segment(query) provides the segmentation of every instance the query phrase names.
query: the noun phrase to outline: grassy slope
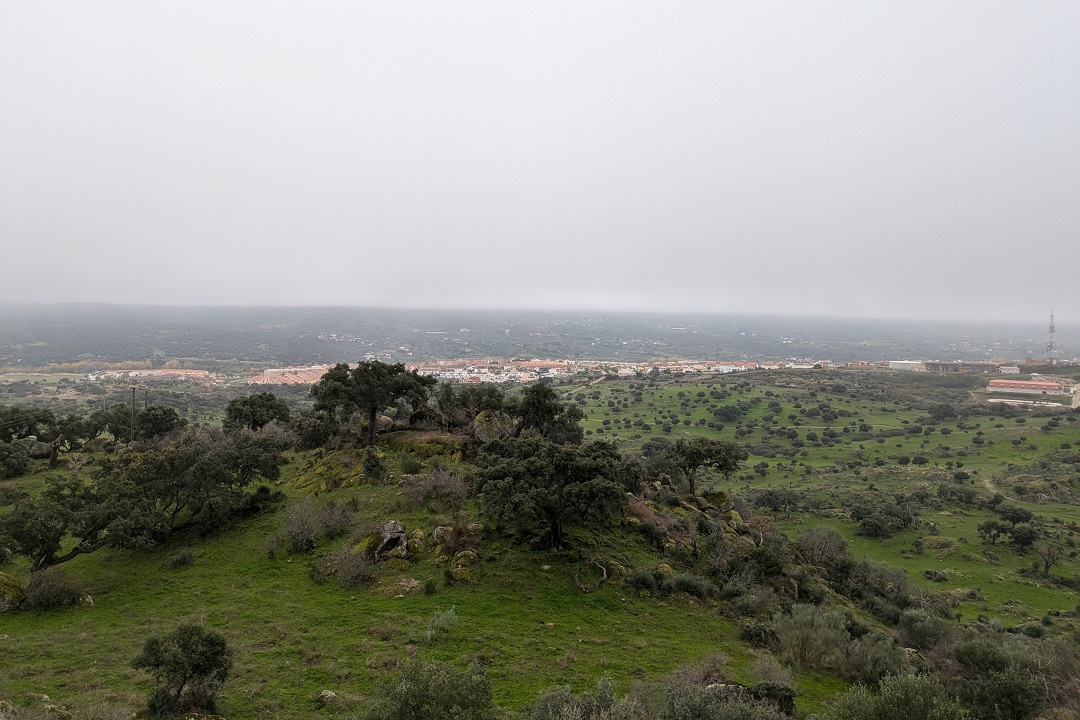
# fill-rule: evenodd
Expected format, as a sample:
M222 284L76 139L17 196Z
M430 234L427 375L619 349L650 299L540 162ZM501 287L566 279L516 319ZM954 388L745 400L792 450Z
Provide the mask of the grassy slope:
M752 652L735 640L732 627L715 608L680 597L664 601L636 596L612 581L593 594L583 595L572 581L584 566L568 557L529 552L496 537L482 547L479 583L443 587L441 566L428 557L407 573L419 581L436 577L439 592L396 597L398 577L388 573L373 589L352 590L310 581L307 557L269 560L263 550L266 535L280 531L284 511L248 521L216 538L195 543L195 565L171 572L166 562L183 544L144 554L106 551L76 559L66 567L93 594L95 607L40 615L1 615L0 697L44 692L59 702L78 703L94 698L135 707L150 685L146 678L127 667L147 636L170 629L181 618L199 618L226 632L236 650L236 675L226 684L225 698L230 717L303 717L319 713L312 698L323 688L360 699L410 652L464 664L478 659L488 665L498 702L519 708L543 688L565 683L580 691L608 672L625 687L631 680L654 678L720 649L728 654L732 678L749 681ZM792 487L808 491L842 510L853 494L908 490L943 469L942 446L974 473L973 487L989 495L982 481L1010 496L1008 463L1028 463L1065 442L1080 446L1080 423L1067 423L1047 434L1028 424L974 417L988 442L980 448L970 444L977 430L956 430L947 437L902 438L820 447L808 443L798 462L816 469L811 475L770 458L765 478L747 473L733 483L739 488ZM998 566L963 558L981 552L974 527L991 514L984 510L944 510L923 516L922 526L885 542L857 537L850 522L796 513L776 519L792 536L815 524L833 523L851 540L853 554L906 567L913 581L940 589L979 588L980 598L959 606L966 620L981 614L1015 624L1054 609L1071 610L1080 600L1072 590L1050 590L1014 572L1034 558L1002 549ZM585 403L593 439L605 418L646 417L678 409L679 396L706 392L706 402L689 405L690 419L710 418L707 394L719 380L645 389L641 403L628 402L624 413L613 413L605 401L626 398L627 382L606 383L571 392L600 393ZM360 497L364 522L393 518L431 533L435 516L406 506L389 486L361 486L333 492L334 498ZM866 400L820 392L818 396L878 429L904 427L923 413L878 399ZM591 538L590 553L642 568L659 561L636 537L619 533ZM807 390L761 386L715 403L724 404L758 395L766 399L746 416L760 419L772 398L784 404L777 423L787 426L797 398L807 405ZM922 451L934 457L928 466L831 472L837 461L848 461L861 443L864 462ZM830 677L799 676L800 708L812 711L843 686ZM460 620L446 637L426 644L422 634L436 611L453 606ZM914 537L930 535L932 521L938 534L958 541L952 554L909 552ZM1017 503L1066 524L1080 517L1075 505ZM670 437L697 434L735 439L733 422L721 434L697 425L674 427ZM288 468L289 479L318 477L327 467L310 461ZM619 441L633 448L651 436L665 436L657 425L652 433L618 430ZM922 578L923 569L945 570L951 581L942 587ZM800 435L826 427L819 419L803 418ZM758 429L746 441L765 442ZM26 483L39 488L41 474ZM1055 570L1075 573L1075 564ZM291 503L299 494L288 484Z
M788 487L821 499L842 513L855 495L878 493L887 498L898 492L909 492L922 483L934 488L945 469L945 452L973 475L968 485L989 498L992 489L1002 491L1012 504L1024 507L1062 528L1080 520L1080 506L1058 503L1037 504L1015 500L1011 479L1018 471L1011 465L1029 465L1066 443L1080 450L1080 422L1061 421L1059 428L1043 432L1044 418L1032 417L1023 422L993 416L970 417L967 429L959 429L955 420L937 424L933 435L853 442L841 436L838 443L829 447L807 443L793 468L787 459L751 455L746 466L765 461L771 465L764 478L747 472L734 481L737 493L765 487ZM794 427L787 415L798 414L800 439L830 425L838 430L853 420L868 423L875 431L904 428L927 413L887 398L862 399L817 389L811 398L808 390L768 384L768 374L705 379L689 378L642 388L642 401L635 401L629 388L641 381L613 381L563 393L567 398L586 396L582 405L588 416L584 423L592 438L614 439L625 447L638 447L651 437L689 437L699 435L740 442L791 445L786 439L766 438L760 429L740 439L736 435L736 423L728 422L720 433L697 424L698 419L713 420L709 407L760 397L762 402L750 410L742 422L769 414L768 401L778 400L783 407L773 427ZM977 588L979 599L964 601L957 609L969 620L981 615L1012 625L1042 617L1048 610L1070 611L1080 605L1080 593L1066 588L1049 589L1038 579L1021 578L1015 571L1038 559L1034 552L1018 555L1003 541L993 549L1000 561L999 565L964 558L983 554L976 528L981 522L998 517L988 510L944 507L923 513L919 527L883 541L857 536L853 523L796 512L776 520L792 539L815 525L832 524L850 540L853 555L904 567L913 582L941 590ZM806 407L823 401L854 414L830 423L800 415L795 401ZM914 539L937 534L957 541L951 552L926 550L920 555L910 551ZM830 473L837 462L851 461L858 449L866 466L881 458L890 464L887 468L865 468L859 477L848 470ZM650 433L634 428L611 431L602 421L641 418L654 426ZM708 393L746 381L755 383L752 388L717 401ZM652 420L674 411L692 425L675 424L667 434ZM925 454L931 461L922 467L894 465L896 456ZM950 580L946 585L923 578L923 570L944 571ZM1055 573L1076 574L1077 561L1067 561L1054 569ZM845 373L839 376L852 388L861 373ZM618 414L606 403L628 401ZM981 447L971 443L976 436L985 439ZM816 470L812 475L803 474L804 465ZM688 413L679 407L689 400ZM943 436L940 429L948 428L953 432Z
M497 539L482 546L479 581L443 587L441 566L429 557L406 573L416 579L437 578L440 589L433 597L418 593L398 597L400 577L385 567L377 585L369 589L346 589L332 582L317 586L309 577L307 555L269 560L264 551L265 536L280 531L283 511L244 522L229 532L194 545L195 564L172 572L167 562L183 543L144 554L109 550L78 558L64 567L93 595L94 607L44 614L21 613L0 618L4 660L0 668L0 698L43 692L58 702L76 705L94 700L135 707L150 687L147 679L128 667L146 636L166 631L182 619L196 618L226 633L236 652L235 674L226 685L225 698L230 717L302 717L317 712L312 698L323 688L357 699L371 692L375 683L412 652L464 664L477 660L486 663L499 703L517 707L535 698L540 689L563 684L585 690L606 672L626 686L633 679L651 679L722 649L735 658L732 674L746 679L747 653L715 608L679 598L664 602L635 596L613 582L590 594L580 593L572 578L588 569L567 557L531 552ZM391 517L403 519L409 528L418 526L418 512L403 511L394 489L383 486L361 486L335 491L335 498L362 497L361 519L371 522ZM427 644L423 634L436 610L453 607L460 620L445 637ZM648 555L635 547L636 537L606 541L610 550L629 545L624 555ZM813 697L822 695L819 681L807 682ZM432 517L423 526L430 534Z

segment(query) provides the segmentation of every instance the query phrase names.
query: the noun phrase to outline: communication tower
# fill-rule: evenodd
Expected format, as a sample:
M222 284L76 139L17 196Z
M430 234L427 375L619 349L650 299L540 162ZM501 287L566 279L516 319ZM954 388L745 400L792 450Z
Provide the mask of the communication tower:
M1045 359L1049 365L1057 365L1058 351L1055 336L1054 313L1055 312L1051 311L1049 328L1047 341L1045 345Z

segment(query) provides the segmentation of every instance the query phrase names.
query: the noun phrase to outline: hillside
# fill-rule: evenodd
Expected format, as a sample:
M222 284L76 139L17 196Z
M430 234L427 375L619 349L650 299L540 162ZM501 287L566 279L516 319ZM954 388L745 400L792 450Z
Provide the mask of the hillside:
M987 696L969 697L962 688L999 670L969 668L964 649L988 641L1025 682L1055 681L1031 709L1065 705L1080 676L1074 635L1080 598L1075 572L1077 422L1075 412L1028 411L981 404L971 382L818 374L613 381L558 390L584 407L586 439L613 437L621 451L616 477L629 493L616 514L568 523L562 547L548 550L542 526L496 516L482 489L495 445L483 446L467 431L403 430L381 434L375 451L345 432L316 449L291 450L273 485L281 500L208 534L183 528L147 550L102 547L59 566L90 600L77 607L0 614L4 661L0 668L0 693L32 716L42 708L41 694L84 717L117 717L141 706L154 683L130 664L147 640L191 619L223 633L233 651L233 671L222 688L221 706L228 717L352 717L363 713L413 658L484 669L495 703L507 710L526 710L545 689L567 686L576 693L592 690L603 676L650 707L675 683L735 683L752 687L791 687L799 714L824 711L855 681L875 684L890 672L933 669L967 706L987 713ZM688 494L671 456L671 440L711 438L749 451L743 467L727 480L703 466L696 497ZM56 481L75 476L88 481L109 464L108 456L83 453L52 470L37 460L30 474L0 483L0 501L10 506L24 491L31 500ZM30 564L18 556L2 570L25 583ZM402 542L378 551L387 530ZM1061 554L1046 566L1050 546Z

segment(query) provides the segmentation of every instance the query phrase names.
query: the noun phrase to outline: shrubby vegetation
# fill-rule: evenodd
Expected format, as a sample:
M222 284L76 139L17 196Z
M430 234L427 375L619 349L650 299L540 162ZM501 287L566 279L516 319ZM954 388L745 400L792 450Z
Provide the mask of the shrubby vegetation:
M913 399L896 428L876 428L846 401L875 388L829 383L760 392L747 381L692 386L641 381L567 391L543 383L516 390L417 383L402 369L365 362L366 370L333 372L313 390L314 408L296 413L267 392L235 399L226 410L225 430L187 427L172 413L154 410L132 426L129 407L109 414L95 438L72 431L84 450L60 443L68 462L34 477L34 492L6 489L10 509L0 516L0 532L42 599L21 606L45 610L79 602L82 593L56 580L55 565L102 547L141 551L165 545L161 567L187 567L181 546L273 506L282 496L271 488L289 458L292 501L259 530L270 533L258 560L284 577L295 568L320 584L318 597L396 597L420 592L457 602L494 579L511 587L525 573L551 578L539 593L563 592L568 610L583 593L597 593L597 608L672 613L695 610L732 620L740 638L773 664L755 678L742 662L736 683L721 662L627 689L623 676L580 694L563 687L545 691L521 711L524 718L778 718L790 713L808 683L857 684L824 713L831 718L890 718L900 702L910 717L1035 718L1041 713L1077 711L1080 672L1071 611L1056 611L1012 628L969 609L985 600L979 587L957 587L950 557L997 568L1001 556L1024 559L1011 578L1068 587L1076 527L1049 517L1022 497L1070 492L1071 446L1014 475L1015 489L986 477L967 450L932 445L929 438L970 434L997 421L976 416L955 396ZM404 633L388 620L382 634L407 636L407 646L371 660L376 674L397 666L401 673L378 690L370 712L381 717L492 717L512 712L496 706L484 667L503 662L487 640L465 650L444 611L430 619L430 609ZM3 447L22 449L59 438L60 419L19 411ZM924 576L867 557L866 549L892 545L912 562L941 560ZM172 713L169 697L195 698L199 690L155 689L159 714ZM655 384L672 402L635 418ZM941 530L943 517L967 521L967 537ZM602 417L585 419L581 407L595 401ZM542 628L562 629L562 618L538 618ZM596 640L578 628L578 652ZM368 706L345 698L327 710ZM558 666L574 667L574 652L567 649ZM268 563L288 552L294 564ZM27 458L27 470L47 460ZM433 663L431 653L455 663Z

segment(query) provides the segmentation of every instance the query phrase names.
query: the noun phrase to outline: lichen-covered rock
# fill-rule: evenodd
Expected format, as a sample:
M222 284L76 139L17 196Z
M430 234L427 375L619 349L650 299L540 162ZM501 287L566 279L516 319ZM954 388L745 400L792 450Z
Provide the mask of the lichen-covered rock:
M14 611L21 605L25 597L25 590L17 579L13 576L4 572L0 572L0 612Z
M433 540L436 545L444 545L450 537L452 532L452 528L448 526L437 526L433 532Z
M354 554L363 555L374 559L376 550L381 540L381 535L376 533L368 533L363 535L353 547L352 551Z
M657 566L657 574L664 578L669 580L674 579L675 573L672 567L666 563L662 563Z
M485 528L481 523L475 522L467 525L466 531L470 539L477 542L483 539Z
M71 712L64 705L46 704L43 707L44 717L48 720L72 720L73 716Z
M398 559L409 560L409 553L406 544L396 545L384 554L385 559Z
M452 563L453 567L465 567L473 565L477 561L477 557L476 553L470 550L462 550L455 555Z
M389 520L381 523L382 540L377 552L385 552L399 544L404 544L407 540L407 535L404 527L400 522L393 520Z
M389 567L396 572L403 573L411 571L412 567L411 563L407 560L403 558L389 558L386 562Z
M514 421L510 416L500 411L486 410L478 414L474 420L471 428L473 436L481 443L507 439L513 435L514 427Z
M476 576L474 568L470 567L462 567L456 566L451 568L451 575L456 582L470 582L474 581Z
M417 538L410 537L406 545L407 550L410 557L418 559L423 556L425 548L423 537Z
M50 457L52 453L52 446L43 442L34 442L29 444L28 451L31 458L36 459L45 459Z

